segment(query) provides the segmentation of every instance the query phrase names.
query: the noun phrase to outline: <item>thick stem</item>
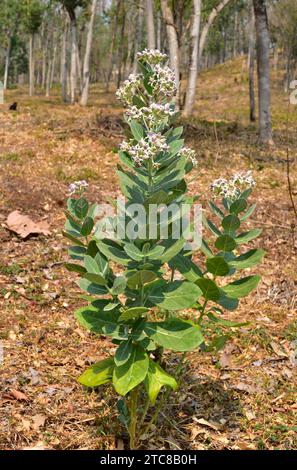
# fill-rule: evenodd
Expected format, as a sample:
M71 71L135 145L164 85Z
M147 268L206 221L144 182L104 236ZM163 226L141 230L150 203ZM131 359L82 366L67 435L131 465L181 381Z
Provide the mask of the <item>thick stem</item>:
M135 450L137 447L136 431L137 419L137 405L139 389L138 386L131 391L130 396L130 423L129 427L130 445L130 450Z

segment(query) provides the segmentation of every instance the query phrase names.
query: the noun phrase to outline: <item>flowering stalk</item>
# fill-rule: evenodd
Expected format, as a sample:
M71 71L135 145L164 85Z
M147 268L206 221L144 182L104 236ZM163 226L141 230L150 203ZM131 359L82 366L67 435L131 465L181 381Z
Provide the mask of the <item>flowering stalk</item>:
M186 202L192 204L194 200L187 195L186 176L197 163L194 151L184 146L182 127L173 127L175 86L174 75L166 64L167 57L158 51L145 51L138 54L140 73L129 77L116 94L126 107L125 117L130 129L126 140L120 145L118 172L121 189L125 197L123 208L124 222L119 214L111 220L112 224L124 230L124 237L102 238L98 236L100 220L95 224L96 205L90 206L82 193L86 184L77 182L69 190L78 195L67 200L65 235L72 243L69 253L74 262L66 265L68 269L79 274L79 286L90 295L88 304L74 313L78 322L95 334L108 336L117 348L115 354L95 363L80 376L79 383L93 388L110 382L121 398L118 402L120 418L129 432L131 447L137 447L140 436L136 436L138 414L145 409L139 424L147 428L156 420L159 412L166 404L170 391L178 388L184 357L187 352L194 350L206 351L219 350L227 339L226 329L243 325L222 318L223 309L235 310L240 298L249 294L261 279L255 275L244 277L236 275L243 269L255 266L263 256L263 250L253 249L240 254L240 248L261 233L257 229L238 234L242 222L248 218L256 206L248 206L247 199L254 185L251 175L238 174L229 180L217 180L211 185L215 194L222 197L221 205L209 200L210 210L218 220L218 226L205 216L203 222L215 239L203 240L200 249L206 260L199 266L193 259L194 251L188 248L183 232L177 239L174 235L175 218L171 216L161 223L162 213L172 204L181 211ZM157 219L153 222L148 218L136 235L125 229L136 221L132 210L135 203L141 206L147 216L151 205L158 205ZM159 361L160 348L183 353L182 361L173 377ZM156 407L151 419L146 422L146 412L150 413L149 404ZM167 238L161 237L164 226L167 230ZM155 237L151 235L151 226L156 229ZM232 276L231 282L226 283L225 278ZM224 279L223 287L219 281L220 277ZM175 273L179 273L179 278L175 280Z

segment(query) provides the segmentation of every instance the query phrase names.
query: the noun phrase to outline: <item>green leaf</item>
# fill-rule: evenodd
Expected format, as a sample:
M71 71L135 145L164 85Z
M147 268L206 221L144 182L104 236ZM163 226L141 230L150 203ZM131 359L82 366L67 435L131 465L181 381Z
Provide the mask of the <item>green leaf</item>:
M221 335L217 337L207 346L206 351L209 352L214 350L218 351L224 348L225 345L229 338L229 336L227 335Z
M140 124L136 121L132 120L129 124L130 124L131 131L133 135L134 138L138 141L139 141L143 138L144 134L142 125Z
M85 257L84 255L84 262L87 272L96 274L100 274L100 270L98 264L95 259L91 256L90 255L86 255Z
M235 299L247 296L250 292L256 288L261 278L259 275L253 275L255 276L251 276L245 277L225 286L222 289L225 294L229 297L231 298L235 298Z
M116 310L108 311L107 312L103 310L104 306L108 304L109 300L100 300L92 303L92 304L77 310L74 315L77 320L82 326L91 331L95 333L100 334L106 335L116 339L128 339L127 328L125 325L118 323L120 312Z
M78 382L85 386L92 387L96 387L103 384L108 383L112 378L113 371L115 366L113 357L102 360L94 364L89 368L79 377Z
M72 272L76 272L82 274L84 274L86 271L86 269L82 266L78 264L70 263L65 263L64 265L67 270Z
M189 256L185 256L181 254L179 254L172 259L170 260L169 265L171 269L177 269L184 277L186 279L191 282L194 282L198 279L203 276L203 275L199 267L191 260Z
M222 210L211 201L208 202L209 206L214 214L215 215L219 218L222 219L224 218L224 214Z
M241 198L231 204L230 209L230 213L236 214L236 215L242 212L246 209L247 205L247 203L245 199Z
M173 281L172 283L168 284L164 282L157 285L149 292L148 299L153 305L156 305L160 308L166 310L179 310L189 308L196 302L197 298L201 295L201 291L197 285L193 283L186 281Z
M79 287L87 292L91 294L98 295L104 295L108 293L107 289L101 284L101 285L97 283L93 283L93 282L85 278L83 278L78 281L78 283Z
M166 263L169 261L181 251L185 243L185 240L182 238L173 243L167 250L166 247L164 252L160 257L160 262L162 263Z
M206 300L213 300L215 301L219 299L220 295L220 291L215 282L209 279L203 278L196 280L196 284L198 285L202 292L203 296Z
M102 275L98 274L91 273L87 273L82 277L85 279L86 279L92 283L97 284L95 285L105 286L107 285L107 281Z
M116 351L114 358L114 363L115 361L116 366L120 366L127 362L131 355L133 351L133 344L132 342L128 340L129 341L123 341L119 346Z
M190 322L174 318L173 318L162 322L147 322L144 327L145 333L155 342L162 347L176 351L191 351L198 347L204 340L200 330L199 326Z
M220 256L214 256L216 257L209 258L206 260L206 264L207 270L211 273L216 276L224 276L228 274L229 272L229 267L228 263L224 260L224 258Z
M221 233L220 231L211 220L203 216L202 219L204 226L208 228L214 235L220 237Z
M144 254L132 243L128 243L124 246L124 250L128 256L132 259L136 261L140 261L144 258Z
M65 229L66 233L71 235L76 238L79 237L81 237L81 228L79 224L68 218L65 224Z
M230 233L235 232L240 226L240 222L239 218L235 215L234 214L230 214L222 220L222 225L225 231L225 232Z
M225 295L221 290L219 299L215 300L217 301L215 302L224 308L231 311L236 310L237 306L238 308L238 303L239 303L237 299L230 298Z
M262 233L262 229L254 229L247 232L242 233L236 237L236 243L240 244L244 244L256 238Z
M104 242L100 240L100 241L97 242L98 247L102 254L104 254L107 258L112 260L122 265L127 265L130 261L130 259L123 250L121 250L120 246L114 246L113 244L109 244Z
M127 279L123 276L117 276L114 281L113 288L112 286L111 293L113 295L119 295L123 293L125 291L127 283Z
M157 274L155 272L147 270L141 270L133 274L129 277L127 282L130 289L137 289L150 282L151 282L157 278Z
M248 325L248 323L247 322L239 323L226 320L222 318L216 317L213 313L209 312L210 313L207 313L208 318L214 323L219 324L226 327L240 327Z
M201 249L202 253L204 253L205 256L209 257L213 256L213 253L208 244L204 239L202 239L201 244L200 251Z
M150 359L149 364L148 372L146 377L144 383L146 389L150 400L153 405L155 405L156 400L159 393L162 387L165 386L169 387L175 391L177 387L177 383L175 379L162 369L160 365Z
M139 384L144 381L147 374L149 363L149 359L146 353L141 347L137 345L133 345L133 349L128 360L124 364L120 366L115 367L113 374L113 384L115 389L117 393L124 396L131 390Z
M64 237L65 236L68 239L70 240L75 244L79 246L83 247L85 246L83 242L82 242L74 236L69 233L68 233L64 231L62 232ZM77 236L80 236L80 232L79 235Z
M94 221L91 217L87 217L84 221L81 230L81 235L86 236L90 235L93 229L94 225Z
M230 262L229 261L229 265L237 269L242 269L249 268L253 266L258 264L262 259L265 254L265 251L261 249L253 249L239 256Z
M87 216L89 205L86 199L84 198L81 198L77 199L74 205L74 210L76 217L82 220Z
M120 315L119 319L120 321L124 321L141 317L143 314L148 312L149 310L148 308L144 307L133 307L126 310Z
M234 238L229 235L223 235L219 237L218 237L215 243L216 248L222 251L227 252L234 250L236 247L236 242Z
M245 220L252 215L252 214L256 208L257 204L256 203L252 205L251 205L247 211L240 217L241 221L244 221Z
M74 259L80 260L82 261L86 252L86 248L81 246L72 246L68 248L68 252L71 258Z

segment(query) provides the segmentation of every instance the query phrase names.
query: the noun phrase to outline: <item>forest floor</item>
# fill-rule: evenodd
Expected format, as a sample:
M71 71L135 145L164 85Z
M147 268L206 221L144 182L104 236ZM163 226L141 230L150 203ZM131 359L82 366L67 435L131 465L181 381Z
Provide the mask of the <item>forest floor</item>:
M93 392L83 390L75 380L88 365L112 352L114 346L105 338L99 340L78 326L72 312L84 303L74 277L62 267L67 257L66 242L62 235L67 185L74 180L87 179L89 183L88 196L91 201L106 202L109 196L115 197L120 191L115 171L117 161L116 148L123 137L122 111L113 93L95 87L91 89L90 107L64 106L57 92L49 98L39 95L29 100L26 89L7 91L6 103L18 101L18 112L9 112L6 105L0 106L0 160L1 164L0 211L0 234L1 248L0 271L0 344L3 350L0 390L0 449L44 448L53 449L120 449L126 444L123 430L117 420L116 397L107 385ZM294 197L297 204L297 172L296 165L297 143L297 106L288 106L288 98L282 90L281 73L273 73L272 108L275 146L267 149L257 146L257 126L249 123L247 74L243 60L239 59L201 74L194 117L185 123L187 144L196 149L200 161L190 185L191 191L200 194L204 207L210 182L220 176L227 177L237 170L252 169L257 183L253 198L259 204L250 224L264 229L255 245L264 248L267 254L259 270L263 279L256 293L243 300L237 312L226 313L226 318L251 322L247 326L233 332L224 350L218 354L189 352L180 389L171 396L168 406L160 415L157 433L154 428L143 439L143 449L297 449L297 433L296 369L297 361L297 236L296 225L287 187L286 159L288 144ZM16 209L38 221L43 220L49 223L51 234L22 240L5 228L6 216ZM169 370L174 364L174 356L166 354Z

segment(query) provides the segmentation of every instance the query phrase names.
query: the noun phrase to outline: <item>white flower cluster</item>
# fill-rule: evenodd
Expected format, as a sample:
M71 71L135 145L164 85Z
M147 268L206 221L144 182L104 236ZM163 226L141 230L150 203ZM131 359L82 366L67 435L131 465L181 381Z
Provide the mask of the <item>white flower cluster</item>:
M149 128L157 127L163 122L166 117L170 117L174 115L175 111L171 107L169 103L164 105L156 103L152 103L149 107L137 108L136 106L132 106L128 108L125 114L127 121L134 120L139 120L143 119Z
M127 80L125 80L121 87L117 90L116 94L117 98L121 100L124 104L129 105L131 105L133 100L133 96L138 93L137 92L141 86L141 79L140 75L130 74Z
M255 186L255 182L252 175L252 171L249 171L245 173L237 173L228 180L224 178L219 178L214 181L211 185L211 189L216 196L222 196L228 199L233 200L237 199L240 195L242 191L251 188Z
M167 55L160 52L159 50L155 49L146 49L141 52L137 52L137 59L141 62L147 63L148 64L152 66L158 64L165 63L163 62L167 60Z
M79 180L81 181L76 181L70 184L69 187L69 195L78 194L82 194L87 187L88 187L88 183L84 180Z
M166 142L166 138L160 134L151 132L146 137L141 139L138 143L134 145L132 141L123 141L119 148L124 152L127 152L137 165L141 165L144 160L154 159L160 152L164 152L168 150L169 146Z
M173 96L176 92L176 85L174 72L167 66L163 66L158 63L154 68L154 74L149 78L149 83L154 90L154 94L159 95L164 95L168 97Z
M252 171L250 170L246 172L239 172L233 175L233 177L231 179L235 185L237 185L245 189L253 187L257 184L256 183L252 175Z
M198 164L197 157L196 159L196 154L194 150L187 147L183 147L179 153L178 155L184 157L190 161L194 165L192 166L197 166Z

